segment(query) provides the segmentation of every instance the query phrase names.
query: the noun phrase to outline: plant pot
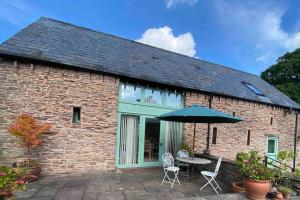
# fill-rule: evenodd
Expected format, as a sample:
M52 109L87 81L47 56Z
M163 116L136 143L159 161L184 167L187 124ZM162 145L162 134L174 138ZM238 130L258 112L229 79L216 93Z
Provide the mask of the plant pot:
M0 200L8 200L12 199L13 193L11 192L5 192L1 191L0 194Z
M240 193L245 192L245 188L243 187L243 183L241 182L233 182L232 185L232 192L235 193Z
M27 181L32 182L37 181L39 179L41 172L41 167L39 166L35 167L29 167L28 170L28 175L32 175L36 177L31 177L26 179Z
M244 179L243 183L243 187L244 185L246 191L246 195L249 199L258 200L263 200L266 198L266 194L269 192L270 188L270 183L269 179L268 181L255 180L249 179Z
M283 196L281 192L279 190L277 194L277 199L280 200L284 199L283 198Z
M298 189L296 190L297 196L300 196L300 189Z
M283 193L283 198L286 199L290 199L290 195L292 194L289 193Z

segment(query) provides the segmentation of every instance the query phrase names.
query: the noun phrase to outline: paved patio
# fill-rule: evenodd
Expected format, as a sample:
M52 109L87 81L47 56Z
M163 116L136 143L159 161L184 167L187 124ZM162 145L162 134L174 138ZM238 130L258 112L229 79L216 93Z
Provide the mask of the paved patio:
M76 200L96 200L137 199L149 200L168 199L183 199L187 198L198 199L220 199L220 197L225 200L225 196L219 196L219 198L212 196L216 194L211 187L207 187L200 191L199 188L205 183L204 178L200 177L192 181L181 178L181 185L175 184L172 190L169 184L164 184L163 186L160 184L163 176L162 168L158 169L130 170L112 174L105 173L101 174L86 174L79 176L45 176L38 181L29 184L27 191L18 192L16 195L16 199L37 200L48 200L52 199L59 200L65 200L69 199ZM222 193L226 193L230 192L229 186L219 182L222 189ZM227 199L241 199L233 196Z

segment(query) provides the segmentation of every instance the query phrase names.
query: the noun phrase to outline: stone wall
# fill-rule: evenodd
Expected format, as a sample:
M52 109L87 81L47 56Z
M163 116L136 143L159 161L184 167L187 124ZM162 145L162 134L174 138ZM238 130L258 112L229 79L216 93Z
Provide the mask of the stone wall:
M59 68L19 63L16 67L14 63L0 60L0 122L0 136L1 140L0 147L0 164L9 164L24 157L23 149L16 138L7 132L7 128L12 122L18 114L25 113L31 114L42 122L48 122L52 124L52 133L44 137L44 141L43 145L35 150L36 156L41 160L44 174L75 173L79 173L103 170L115 170L117 116L118 90L119 80L113 77L70 70ZM74 106L81 107L81 124L72 124L72 110Z
M0 61L0 156L0 164L9 164L24 157L24 151L15 138L7 132L7 128L19 113L28 113L38 118L38 120L52 123L52 134L45 136L43 145L35 151L37 157L42 161L43 173L47 174L70 173L80 173L103 170L115 170L117 119L118 95L119 78L91 73L40 65L35 65L20 63L16 65L12 62ZM261 153L265 152L267 135L279 136L279 149L293 150L295 119L295 114L288 112L282 108L229 98L214 96L212 102L212 107L224 112L231 114L235 112L236 116L243 118L243 122L232 124L211 124L210 146L211 154L217 156L222 156L227 159L233 160L237 152L258 149ZM187 92L185 99L186 106L197 104L208 106L209 96L202 93ZM206 146L207 124L198 124L196 136L196 151L202 152ZM184 124L184 141L192 146L193 124ZM80 125L72 123L72 108L74 107L81 107L81 121ZM217 144L211 144L213 127L218 127ZM251 132L250 145L247 147L247 135L249 129ZM300 158L300 145L298 141L298 158ZM273 120L272 126L270 122L272 116ZM298 130L300 125L299 119Z
M230 114L234 112L236 116L241 117L244 121L234 124L211 124L210 139L210 150L212 155L218 156L222 156L227 159L234 160L237 152L255 149L264 154L268 135L269 136L278 136L279 140L279 150L286 150L293 151L294 143L295 119L295 112L290 113L285 109L278 107L228 98L218 96L214 96L212 102L212 107L220 111ZM195 148L196 152L202 153L206 146L207 124L197 124ZM204 94L190 93L186 93L185 103L187 107L193 104L198 104L208 106L208 102L209 96ZM192 147L193 126L192 124L185 124L184 141ZM216 144L212 144L212 131L214 127L217 127L217 140ZM250 146L247 145L247 138L248 130L250 130ZM298 141L298 155L300 152L300 145ZM274 119L271 126L271 116ZM298 131L300 123L298 119ZM296 161L300 161L299 156Z

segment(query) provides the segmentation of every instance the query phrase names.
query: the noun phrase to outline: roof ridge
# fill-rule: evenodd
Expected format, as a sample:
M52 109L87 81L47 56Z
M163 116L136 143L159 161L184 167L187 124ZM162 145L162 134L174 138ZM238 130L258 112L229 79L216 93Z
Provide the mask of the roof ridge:
M219 67L225 68L228 69L235 71L241 72L247 74L260 78L258 75L247 72L231 67L222 65L223 64L214 63L214 62L201 59L189 56L175 52L169 50L143 43L130 39L122 37L107 33L96 30L82 26L73 24L68 22L62 21L55 19L47 17L42 16L37 20L44 19L59 23L72 26L77 28L84 29L90 31L92 31L99 34L102 34L119 39L135 43L141 45L148 46L146 47L154 48L167 52L167 53L176 54L180 56L183 56L196 61L199 61L215 65Z

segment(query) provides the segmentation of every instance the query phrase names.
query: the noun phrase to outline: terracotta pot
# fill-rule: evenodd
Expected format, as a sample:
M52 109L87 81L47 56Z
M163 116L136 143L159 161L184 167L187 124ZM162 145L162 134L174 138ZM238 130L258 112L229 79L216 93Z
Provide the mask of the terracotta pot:
M283 196L281 192L279 191L278 190L277 199L279 200L283 200Z
M290 195L292 194L289 193L283 193L283 198L286 199L290 199Z
M4 191L0 192L0 200L4 199L2 200L8 200L12 199L13 193L11 192L2 192Z
M246 192L246 196L250 199L257 200L264 200L266 197L266 195L270 189L271 183L270 185L270 181L264 181L248 179L244 179L243 184L245 188Z
M27 181L32 182L33 182L39 179L41 172L41 167L39 166L37 167L30 167L28 170L28 175L33 175L37 177L35 178L31 178L27 179Z
M243 183L241 182L233 182L232 185L232 192L235 193L240 193L245 192L245 188L243 187Z

